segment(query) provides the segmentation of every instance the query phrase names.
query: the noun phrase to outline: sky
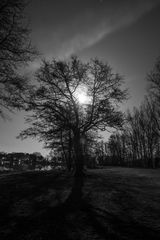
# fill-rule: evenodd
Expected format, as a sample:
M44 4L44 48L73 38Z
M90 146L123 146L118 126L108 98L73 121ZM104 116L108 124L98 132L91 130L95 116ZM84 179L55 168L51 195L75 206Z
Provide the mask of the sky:
M133 106L139 106L143 100L147 85L146 76L153 67L157 57L160 56L160 0L81 0L33 0L26 10L26 14L29 19L32 32L31 37L32 41L41 53L42 58L50 59L53 57L59 59L67 59L72 55L77 55L84 61L97 57L105 62L109 63L115 72L117 72L124 77L125 86L129 88L130 99L124 105L124 109L132 109ZM9 120L0 119L0 151L13 152L41 152L44 156L47 152L42 148L43 144L31 139L22 141L16 138L20 131L25 128L24 119L25 112L17 112L13 114L9 114ZM26 71L34 73L39 66L39 60L29 65Z

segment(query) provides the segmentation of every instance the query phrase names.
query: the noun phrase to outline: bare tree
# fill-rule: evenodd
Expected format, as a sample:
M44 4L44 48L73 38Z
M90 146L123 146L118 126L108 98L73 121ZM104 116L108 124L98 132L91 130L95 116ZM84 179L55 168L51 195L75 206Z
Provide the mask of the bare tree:
M24 78L18 73L18 69L28 62L32 60L37 54L36 50L33 48L29 38L30 32L29 28L24 15L24 11L28 3L24 0L1 0L0 3L0 111L2 115L3 109L6 108L11 109L15 103L16 107L17 105L16 98L17 100L17 94L19 94L24 90L26 82Z
M51 62L44 61L36 76L39 86L35 87L30 94L30 97L26 109L34 112L29 118L28 121L32 126L25 130L20 135L22 138L30 136L37 136L41 139L46 140L54 135L62 129L66 131L72 130L71 131L73 138L73 146L75 158L74 158L76 170L75 174L79 175L83 174L84 160L84 156L83 147L86 141L85 134L89 131L105 130L109 127L121 127L123 120L123 114L118 109L118 104L126 98L126 90L121 90L122 78L117 74L113 74L111 67L107 64L105 64L96 59L92 60L87 63L83 63L75 57L72 57L70 62L52 60ZM78 93L80 92L86 93L86 101L82 104L79 100Z
M149 73L147 78L148 82L148 91L149 95L150 109L152 112L152 121L153 121L155 125L155 129L158 135L160 136L160 57L159 57L156 62L155 65L150 73Z
M109 145L111 154L113 159L117 159L121 166L124 162L120 163L121 159L127 160L128 158L130 161L130 166L137 166L150 167L155 168L156 166L155 160L157 151L159 153L159 143L158 136L155 130L155 126L153 114L153 107L151 102L146 98L142 105L138 108L134 108L132 113L128 111L126 119L127 120L124 125L123 130L119 133L112 134L109 140ZM127 162L124 163L127 164Z
M150 94L157 102L157 104L160 104L160 57L159 57L156 62L153 68L150 72L147 77L148 83L149 83L148 88Z

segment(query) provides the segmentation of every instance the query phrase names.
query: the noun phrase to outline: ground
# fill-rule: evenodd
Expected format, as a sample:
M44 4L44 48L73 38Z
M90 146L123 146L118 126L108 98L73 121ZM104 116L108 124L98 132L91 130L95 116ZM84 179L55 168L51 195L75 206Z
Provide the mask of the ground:
M160 239L160 170L138 169L109 167L104 169L89 170L86 174L82 191L82 199L79 204L66 204L68 198L71 194L71 187L73 183L73 178L65 173L57 172L59 171L14 173L0 174L0 239L33 240L48 240L52 239L57 240L95 240L107 239L114 240L119 239L138 240L149 239L156 240Z

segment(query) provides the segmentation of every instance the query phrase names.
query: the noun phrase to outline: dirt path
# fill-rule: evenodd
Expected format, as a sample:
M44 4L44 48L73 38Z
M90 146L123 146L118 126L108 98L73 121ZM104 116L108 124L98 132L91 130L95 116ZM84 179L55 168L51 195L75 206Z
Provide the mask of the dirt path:
M83 195L81 203L74 208L70 208L66 211L61 207L71 192L72 180L70 176L56 172L36 172L16 174L9 174L5 176L0 175L0 239L17 239L36 240L40 239L47 240L52 239L56 240L60 239L65 240L81 240L121 239L136 240L149 239L156 240L160 239L160 171L156 170L130 169L124 168L109 168L89 171L84 180Z

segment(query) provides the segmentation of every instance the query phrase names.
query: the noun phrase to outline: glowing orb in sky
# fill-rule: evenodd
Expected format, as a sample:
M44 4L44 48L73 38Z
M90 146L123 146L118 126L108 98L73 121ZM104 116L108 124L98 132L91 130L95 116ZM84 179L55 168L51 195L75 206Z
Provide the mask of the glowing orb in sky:
M91 98L88 96L87 92L87 88L83 86L81 86L77 88L74 94L75 97L80 104L89 104L91 102Z

